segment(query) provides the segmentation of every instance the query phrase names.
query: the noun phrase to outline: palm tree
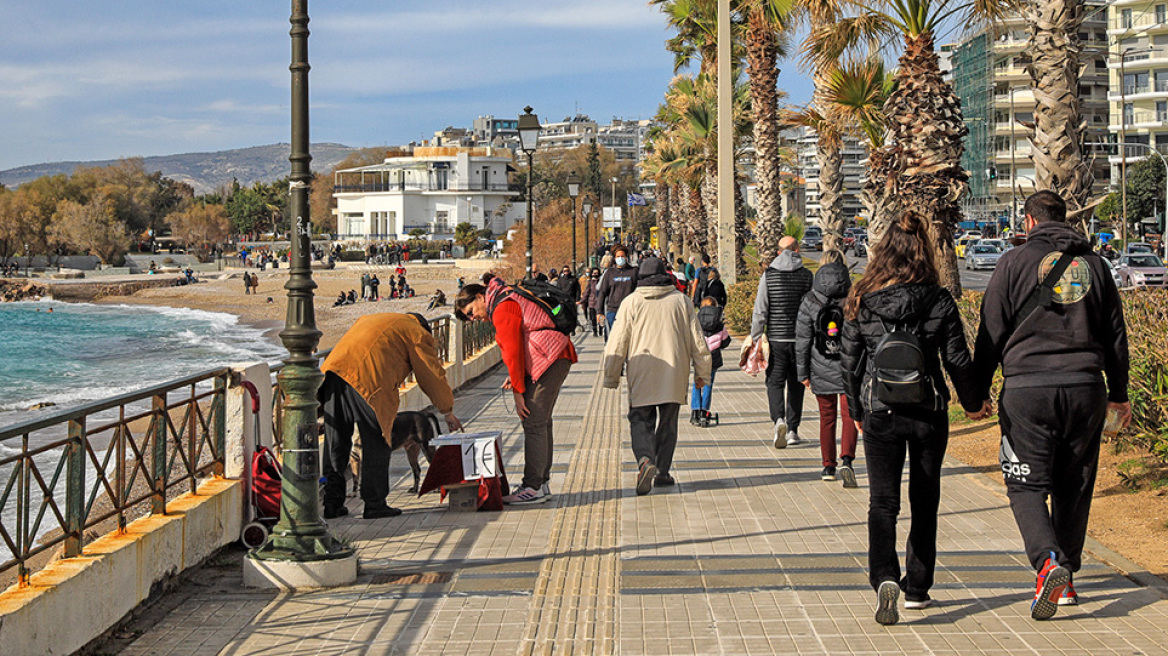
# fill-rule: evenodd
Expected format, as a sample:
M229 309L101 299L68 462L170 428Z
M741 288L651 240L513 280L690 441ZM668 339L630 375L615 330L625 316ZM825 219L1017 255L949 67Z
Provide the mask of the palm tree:
M941 282L956 298L960 295L961 287L954 246L953 234L961 215L957 201L967 190L968 175L960 165L964 136L969 132L962 119L960 103L950 84L942 77L935 48L935 29L947 18L958 16L973 20L994 19L1006 8L996 0L882 0L882 4L864 6L861 15L840 20L815 35L817 57L840 56L847 46L866 36L874 37L900 35L905 45L895 76L897 86L887 99L884 109L890 128L890 142L884 149L892 174L887 184L888 193L898 196L903 211L916 213L930 224Z
M741 4L746 16L745 46L748 66L751 104L753 111L753 138L755 150L755 170L757 223L755 231L759 254L776 253L782 230L780 179L780 156L777 78L777 58L785 55L781 34L789 28L789 17L792 7L791 0L743 0Z
M1034 131L1031 140L1037 187L1056 191L1067 201L1069 214L1081 213L1088 208L1093 180L1090 163L1084 159L1082 145L1084 127L1079 98L1080 68L1078 34L1086 8L1081 0L1033 0L1023 5L1023 13L1030 25L1029 51L1032 61L1027 67L1036 100Z
M845 63L832 72L824 97L826 103L833 107L845 130L862 138L868 150L868 173L864 182L862 199L868 218L868 232L873 244L883 236L891 217L896 215L898 204L896 196L888 193L887 181L894 177L889 168L892 163L885 148L888 125L883 109L888 98L896 88L895 76L886 72L883 62L879 58L871 57L866 59Z

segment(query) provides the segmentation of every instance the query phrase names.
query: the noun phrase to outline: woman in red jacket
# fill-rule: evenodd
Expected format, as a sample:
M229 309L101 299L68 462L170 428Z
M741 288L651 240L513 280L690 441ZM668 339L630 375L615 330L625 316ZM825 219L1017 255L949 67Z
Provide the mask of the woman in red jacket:
M515 293L498 278L492 278L487 285L467 284L459 292L454 302L456 316L463 321L491 321L495 328L496 336L509 377L503 388L512 390L517 413L523 424L525 464L523 481L513 493L503 498L504 503L515 505L542 503L551 497L549 484L554 439L552 415L560 390L572 364L577 361L576 352L568 336L556 330L550 316L537 304Z

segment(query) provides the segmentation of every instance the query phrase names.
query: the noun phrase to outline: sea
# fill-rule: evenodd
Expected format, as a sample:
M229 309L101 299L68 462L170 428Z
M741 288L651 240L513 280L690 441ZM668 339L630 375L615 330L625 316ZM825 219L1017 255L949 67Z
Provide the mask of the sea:
M234 315L199 310L133 305L103 305L46 301L0 303L0 429L84 404L126 393L227 364L280 360L287 352L258 329L239 322ZM15 490L0 511L0 520L10 532L15 528ZM40 469L51 474L61 456L49 452L37 458ZM32 444L58 438L60 430L39 432L29 439ZM0 465L0 493L8 486L14 467ZM0 458L20 453L19 443L0 443ZM50 511L39 533L57 526ZM0 548L0 563L8 558L7 548Z

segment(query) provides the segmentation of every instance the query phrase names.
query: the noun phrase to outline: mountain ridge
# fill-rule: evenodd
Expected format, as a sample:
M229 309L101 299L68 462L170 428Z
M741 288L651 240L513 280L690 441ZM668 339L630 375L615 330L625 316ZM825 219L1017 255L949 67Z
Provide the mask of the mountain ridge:
M292 147L286 142L226 150L141 157L145 170L149 172L160 171L162 175L191 185L197 194L208 193L235 180L245 187L257 182L269 182L291 174L291 164L287 161ZM0 183L12 188L46 175L70 174L79 166L98 167L117 163L118 159L50 162L12 168L0 172ZM324 142L311 145L312 171L326 172L358 148L341 144Z

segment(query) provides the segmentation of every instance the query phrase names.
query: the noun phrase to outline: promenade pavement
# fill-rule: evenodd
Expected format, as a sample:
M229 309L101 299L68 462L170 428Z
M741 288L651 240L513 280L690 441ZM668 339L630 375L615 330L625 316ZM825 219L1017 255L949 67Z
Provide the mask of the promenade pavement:
M580 360L568 378L557 407L551 503L496 513L448 513L433 495L418 500L407 493L409 474L400 454L392 460L395 485L390 502L406 510L399 518L361 521L359 500L350 500L351 515L333 523L334 531L357 546L362 565L356 585L286 595L240 588L239 551L215 559L114 636L102 651L126 654L624 654L1168 654L1168 603L1161 587L1140 586L1097 558L1090 556L1075 581L1083 604L1062 609L1052 621L1037 623L1028 618L1034 580L1004 495L985 476L951 460L946 465L941 506L936 605L923 611L902 611L900 624L886 628L873 622L874 595L866 576L866 474L862 454L857 460L859 490L821 481L817 439L778 452L772 445L763 382L729 368L720 372L713 396L722 424L708 429L691 427L683 416L674 472L679 485L636 497L623 390L604 390L598 374L602 340L590 336L580 340ZM503 430L508 471L521 472L522 436L508 395L499 392L504 373L499 368L459 393L455 410L471 430ZM802 436L817 437L816 413L808 402ZM902 512L900 544L908 526Z

